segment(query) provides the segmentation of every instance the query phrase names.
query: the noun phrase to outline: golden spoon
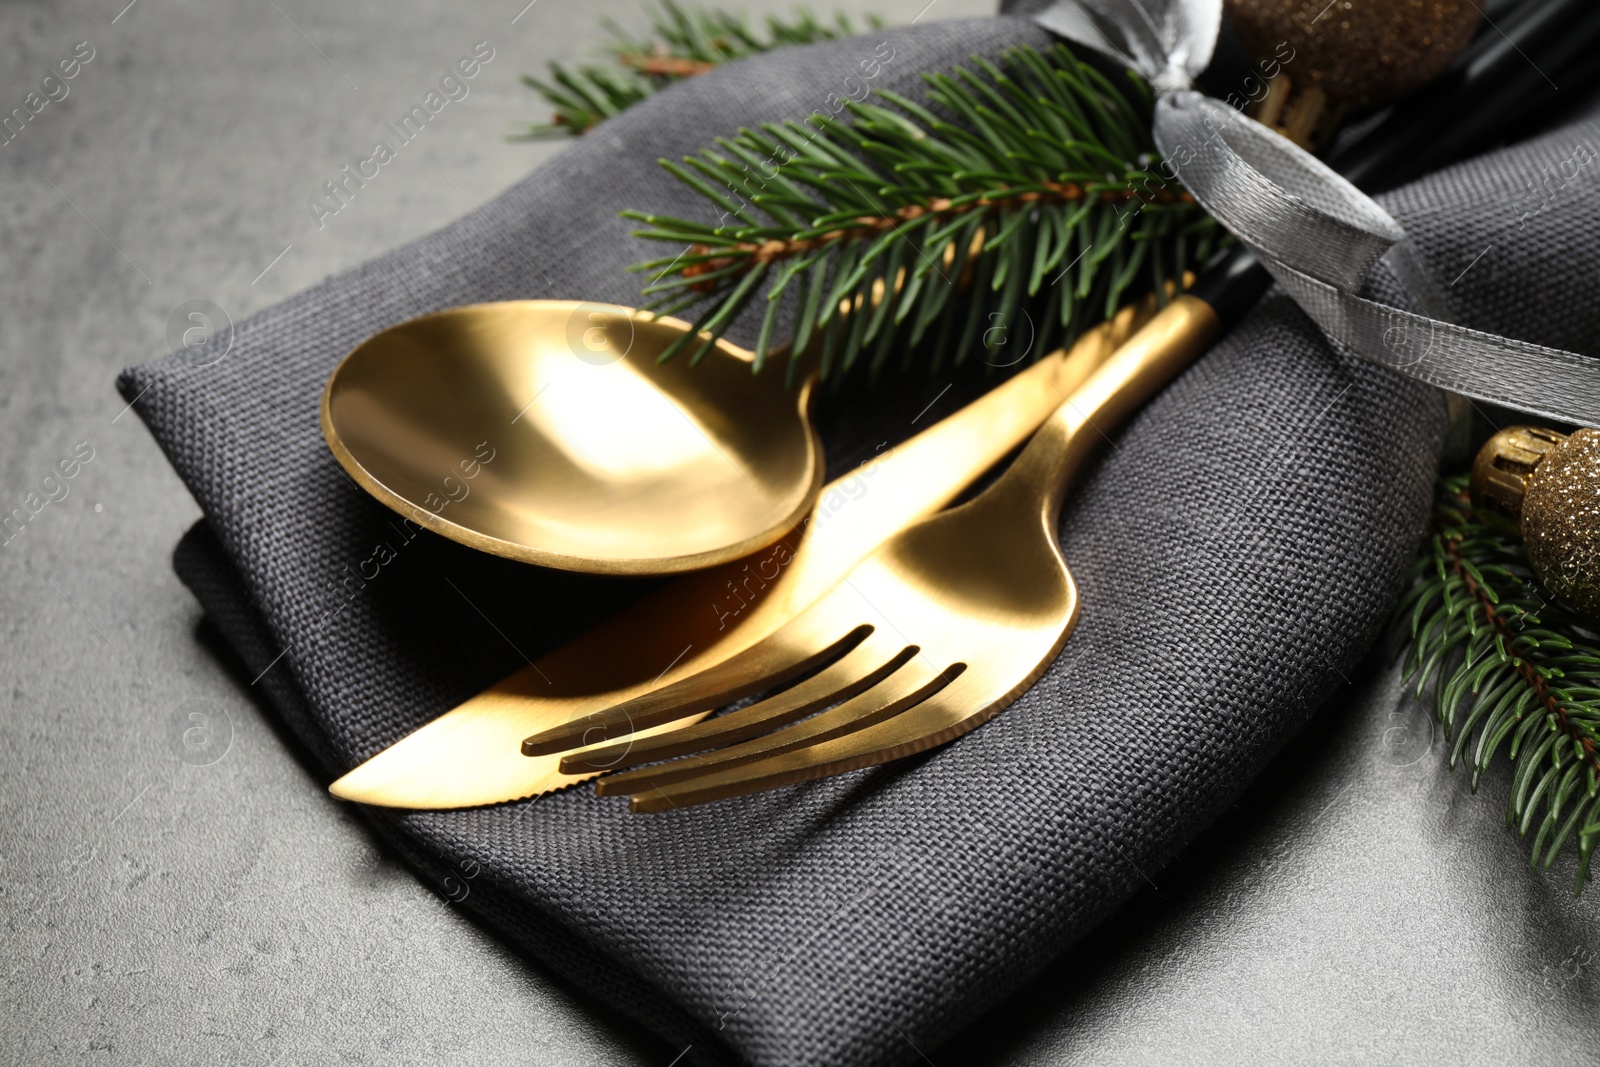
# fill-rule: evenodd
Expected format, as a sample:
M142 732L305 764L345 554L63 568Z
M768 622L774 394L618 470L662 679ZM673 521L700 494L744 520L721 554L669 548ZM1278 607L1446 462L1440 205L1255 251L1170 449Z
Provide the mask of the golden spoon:
M720 340L697 366L680 357L661 364L656 357L691 326L619 306L571 301L528 300L465 306L403 322L368 339L346 356L327 383L320 408L323 433L335 457L357 483L400 514L455 541L504 557L566 570L610 574L667 574L703 568L745 556L777 540L811 510L821 487L824 467L820 442L809 420L810 380L788 389L779 370L751 374L752 353Z

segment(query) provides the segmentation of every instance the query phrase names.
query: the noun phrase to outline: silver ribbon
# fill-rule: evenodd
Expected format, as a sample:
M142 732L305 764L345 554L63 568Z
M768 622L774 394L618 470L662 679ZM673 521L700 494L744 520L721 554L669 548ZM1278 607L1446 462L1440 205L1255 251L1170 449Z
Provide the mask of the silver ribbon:
M1600 360L1455 325L1450 302L1397 221L1369 197L1298 146L1232 108L1189 88L1211 59L1221 22L1222 0L1023 0L1001 4L1004 12L1025 15L1062 37L1110 55L1147 78L1159 93L1152 132L1168 169L1222 225L1249 247L1331 340L1363 358L1447 390L1558 421L1600 427ZM1420 312L1387 306L1357 295L1371 272L1381 262L1389 268Z

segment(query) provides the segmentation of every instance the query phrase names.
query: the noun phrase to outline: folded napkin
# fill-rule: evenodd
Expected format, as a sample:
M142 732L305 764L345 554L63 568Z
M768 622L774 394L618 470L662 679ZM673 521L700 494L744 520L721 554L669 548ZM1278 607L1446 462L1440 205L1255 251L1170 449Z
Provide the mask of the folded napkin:
M1063 517L1060 542L1081 588L1084 615L1063 656L1020 701L976 733L921 758L741 800L641 817L583 787L520 803L444 813L368 813L411 862L546 965L653 1028L695 1063L900 1064L913 1062L1068 948L1217 814L1354 667L1381 628L1423 529L1445 421L1440 394L1332 350L1285 296L1277 294L1135 418L1081 481ZM328 775L343 772L637 596L648 583L562 574L488 557L427 533L400 543L388 512L355 487L331 461L318 430L318 395L339 357L370 334L417 314L471 302L542 296L637 304L637 278L620 269L657 251L630 237L621 207L703 215L704 207L656 166L742 126L819 109L884 39L895 49L875 85L917 95L919 73L1048 38L1021 19L923 24L749 59L680 85L604 123L478 213L238 324L231 354L212 367L192 354L131 367L119 381L207 515L178 548L177 570ZM1600 226L1589 173L1545 183L1593 132L1581 125L1429 178L1385 199L1447 283L1467 325L1589 353L1600 334ZM911 418L949 382L943 378L822 404L832 474L910 429ZM386 541L396 557L365 583L347 580ZM1521 211L1537 182L1543 210Z

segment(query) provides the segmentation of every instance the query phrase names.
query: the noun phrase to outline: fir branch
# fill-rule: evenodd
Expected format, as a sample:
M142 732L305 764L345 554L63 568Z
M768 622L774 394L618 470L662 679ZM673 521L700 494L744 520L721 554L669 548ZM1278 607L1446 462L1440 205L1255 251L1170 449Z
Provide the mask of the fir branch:
M1466 497L1466 475L1441 480L1433 534L1417 565L1415 583L1396 616L1409 619L1409 648L1405 654L1405 676L1415 678L1418 699L1432 685L1435 713L1453 743L1449 765L1470 757L1473 790L1500 751L1515 765L1508 804L1507 824L1525 838L1535 826L1529 863L1548 869L1569 842L1577 849L1576 893L1582 893L1600 831L1600 651L1579 617L1563 609L1536 580L1519 542L1482 521Z
M1118 85L1059 45L1045 55L1025 47L1006 53L1000 66L974 58L975 69L927 75L929 107L883 89L830 115L747 129L680 163L661 161L670 172L710 202L718 221L698 222L639 212L623 213L652 227L636 234L677 245L682 252L635 266L655 275L644 291L650 309L669 315L703 304L692 332L663 355L695 343L697 359L746 307L763 307L756 367L765 359L783 298L790 295L799 314L792 352L820 340L823 375L851 370L864 357L875 374L894 351L907 363L920 351L935 370L953 348L958 364L980 339L990 355L1019 332L1037 358L1147 292L1166 293L1167 284L1204 261L1221 232L1188 194L1156 173L1149 88L1130 71Z
M764 33L752 30L742 16L715 9L687 11L672 0L664 0L659 10L646 9L652 24L649 35L636 39L610 19L603 23L614 39L608 48L611 64L583 64L573 68L552 61L546 80L527 75L521 80L542 96L553 112L550 122L531 124L513 139L536 140L577 135L678 80L702 74L721 63L781 47L847 37L858 32L846 15L838 13L832 23L821 21L803 8L790 18L768 17ZM866 28L880 27L882 21L873 15L867 21Z

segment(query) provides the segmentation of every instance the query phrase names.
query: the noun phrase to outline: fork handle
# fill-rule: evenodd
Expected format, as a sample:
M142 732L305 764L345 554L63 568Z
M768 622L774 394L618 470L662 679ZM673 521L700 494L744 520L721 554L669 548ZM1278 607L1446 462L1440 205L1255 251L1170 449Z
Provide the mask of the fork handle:
M1120 421L1143 405L1212 344L1254 304L1270 280L1254 257L1241 250L1206 275L1192 290L1178 296L1126 342L1057 408L994 487L1023 492L1044 502L1044 519L1054 529L1071 475L1090 449L1109 435Z

